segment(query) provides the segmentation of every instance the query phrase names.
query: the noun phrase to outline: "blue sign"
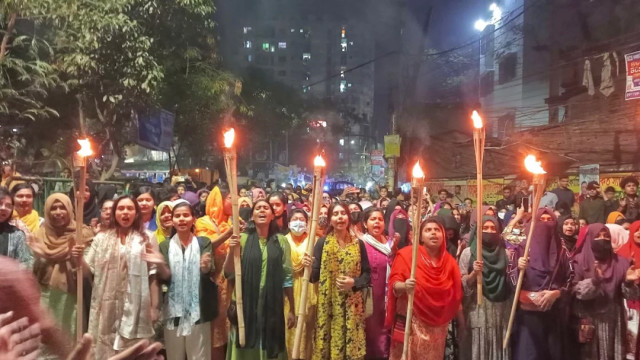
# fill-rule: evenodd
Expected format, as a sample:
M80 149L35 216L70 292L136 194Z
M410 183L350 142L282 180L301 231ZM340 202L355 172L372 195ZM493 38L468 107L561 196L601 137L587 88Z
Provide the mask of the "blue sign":
M159 109L138 114L138 144L144 147L154 150L169 152L173 141L173 130L175 119L174 113Z

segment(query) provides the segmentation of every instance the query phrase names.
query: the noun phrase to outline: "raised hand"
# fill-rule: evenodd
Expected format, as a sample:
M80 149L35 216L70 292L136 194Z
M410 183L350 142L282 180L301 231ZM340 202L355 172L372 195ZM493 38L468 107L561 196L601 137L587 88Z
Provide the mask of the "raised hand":
M212 253L208 252L202 255L200 261L200 269L203 274L207 273L211 271L211 254Z

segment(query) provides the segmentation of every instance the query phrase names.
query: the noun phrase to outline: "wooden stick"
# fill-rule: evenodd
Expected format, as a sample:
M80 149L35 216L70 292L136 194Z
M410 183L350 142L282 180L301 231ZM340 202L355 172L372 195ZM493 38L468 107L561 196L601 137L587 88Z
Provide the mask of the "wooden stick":
M524 257L528 258L530 246L532 241L531 236L532 238L533 231L537 221L537 211L544 191L545 183L545 174L535 174L533 179L534 189L533 203L531 209L532 215L531 222L524 253ZM515 313L518 305L519 297L524 277L525 270L520 270L519 276L510 315L508 326L503 343L503 348L506 349L512 329Z
M483 216L482 212L483 186L483 164L484 142L485 137L484 128L480 129L474 129L474 145L476 158L477 178L477 217L476 234L477 258L478 262L483 260L482 253L482 220ZM483 273L479 272L476 279L477 289L477 301L478 305L481 305L483 300Z
M230 149L225 149L224 157L225 163L225 167L227 174L227 180L229 184L232 204L232 221L233 235L240 236L239 223L239 210L237 184L236 163L236 152L234 147ZM235 291L238 326L238 339L240 347L244 347L245 343L245 327L243 309L242 286L241 250L238 245L234 250Z
M416 179L414 178L412 182L412 197L417 194L417 207L412 224L413 231L412 248L412 257L411 278L414 280L417 266L417 261L420 233L421 214L422 206L423 186L422 179ZM406 317L403 351L402 360L407 359L408 350L409 346L408 346L411 330L411 324L413 308L414 293L412 291L408 296L407 316Z
M84 157L76 155L80 163L80 176L78 188L76 191L76 236L75 241L76 245L83 245L84 241L82 232L83 227L84 198L86 183L86 161ZM84 276L83 267L83 254L82 253L77 261L76 278L76 295L77 299L76 318L76 339L78 343L81 341L83 334L83 281Z
M320 209L322 201L324 178L322 169L316 167L314 171L313 186L313 206L311 216L311 224L308 239L306 254L312 256L313 249L315 245L317 226ZM298 303L297 314L297 324L292 355L292 359L300 359L300 351L303 328L306 318L306 310L308 293L309 281L311 273L311 267L305 267L302 282L301 297Z

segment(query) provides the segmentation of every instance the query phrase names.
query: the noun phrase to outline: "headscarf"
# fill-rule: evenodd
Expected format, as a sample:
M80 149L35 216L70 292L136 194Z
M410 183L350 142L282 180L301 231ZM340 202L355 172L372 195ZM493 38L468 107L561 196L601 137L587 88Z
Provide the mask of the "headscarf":
M484 262L483 273L483 295L489 300L493 302L501 302L506 300L508 296L507 277L506 269L508 264L508 260L504 243L501 238L496 244L490 244L487 240L483 232L482 249L482 261ZM477 234L475 231L471 234L471 238L469 246L471 254L470 263L470 268L473 268L473 262L477 260ZM501 236L500 223L495 217L485 215L482 220L483 224L488 221L492 222L495 226L497 231L496 235Z
M207 198L206 205L206 216L200 218L195 222L196 234L198 236L205 236L214 239L224 232L229 229L230 226L228 222L228 218L224 215L223 206L224 202L219 188L215 187L211 192Z
M557 231L559 238L565 242L565 244L572 246L573 248L571 251L572 253L576 251L577 247L577 241L578 235L576 234L570 237L564 234L563 230L564 222L569 219L573 219L576 223L576 227L578 227L578 221L575 221L575 218L570 215L563 215L558 218L557 227Z
M616 224L606 224L605 226L608 228L611 235L611 239L613 251L617 253L622 246L629 240L629 231L625 230L623 226Z
M451 210L442 208L438 213L436 217L440 219L446 231L452 230L454 233L454 237L447 237L447 250L454 258L457 256L458 242L460 238L460 226L456 220L451 214Z
M45 262L39 261L34 264L34 273L40 284L56 288L69 293L75 293L75 281L66 277L71 275L71 265L69 261L70 244L76 242L76 224L73 206L70 199L67 195L60 193L54 193L47 198L44 207L44 216L45 220L43 224L35 234L35 238L39 249L44 254ZM68 212L69 222L62 230L62 235L58 235L52 224L51 209L55 202L60 202ZM83 242L86 244L92 240L94 235L91 229L87 225L82 225L82 230Z
M193 206L199 203L199 198L197 194L191 191L186 191L186 192L182 194L181 198L185 200L192 206Z
M526 239L518 245L518 256L523 258L525 248L527 242L531 241L529 256L530 260L525 275L525 280L523 284L523 289L529 291L540 291L549 287L552 281L553 272L558 261L561 250L561 244L557 232L557 219L553 212L547 208L539 208L536 213L536 222L531 239ZM543 222L539 220L543 214L547 214L551 216L552 222ZM525 234L529 234L531 223L530 221L525 228Z
M393 245L400 249L410 244L409 237L408 239L409 231L409 218L407 212L401 209L396 209L390 217L390 224L388 229L389 233L389 238L394 239L394 235L399 232L400 236L400 239L397 244ZM405 217L399 216L401 215Z
M636 267L640 266L640 245L635 242L634 235L636 232L640 231L640 220L632 223L629 230L628 239L626 243L617 251L617 255L626 259L631 260ZM627 300L627 304L630 309L640 310L640 300Z
M169 208L172 212L174 205L175 204L169 201L164 201L158 205L155 216L155 220L157 225L157 229L155 231L155 236L156 240L159 244L163 242L170 237L171 233L171 229L163 229L162 224L161 217L163 212L165 208Z
M203 189L198 190L197 193L198 199L200 199L200 196L204 193L208 194L207 195L207 197L210 193L210 191L206 189L203 188ZM206 203L206 198L205 201Z
M389 232L389 227L392 223L391 220L391 216L393 215L396 206L400 205L399 201L397 199L393 199L391 200L390 200L387 206L384 214L385 226L385 232L391 236Z
M249 208L252 208L253 206L253 201L248 197L239 197L238 200L238 206L240 207L243 202L247 202L249 204Z
M94 185L92 180L87 179L86 185L89 190L89 200L85 199L83 210L83 222L86 226L91 224L91 220L95 218L100 219L100 209L97 203L97 198L95 185ZM69 197L74 205L75 203L75 191L72 189Z
M431 326L441 326L450 322L458 311L463 296L460 272L456 261L446 250L446 232L441 223L436 218L429 218L423 222L423 227L427 223L435 223L440 227L444 238L441 247L440 256L433 265L428 265L424 258L429 260L430 256L424 246L419 246L416 273L416 285L414 293L413 316ZM396 299L393 288L396 282L403 282L411 276L412 256L412 247L406 247L398 251L389 276L387 313L384 327L391 328L393 325L398 301L406 302L406 295ZM422 233L419 229L416 233Z
M584 242L580 251L575 257L575 266L576 280L590 279L594 277L594 264L596 260L591 248L591 244L602 230L610 231L603 223L595 223L588 226L584 234ZM612 252L610 259L607 263L600 262L602 273L600 287L609 298L613 298L615 294L619 291L618 288L625 277L630 264L630 260Z
M624 214L620 213L622 212L614 211L609 214L606 221L606 224L616 224L616 221L618 217L620 217L625 218Z
M266 194L264 190L260 188L254 188L252 191L252 200L255 201L257 200L259 195L260 195L261 193L266 200Z
M30 213L22 217L19 216L18 212L14 209L12 216L13 219L18 219L22 221L31 233L35 233L40 227L40 218L38 212L33 208Z
M102 185L97 191L97 204L101 206L107 200L113 200L117 192L115 185Z

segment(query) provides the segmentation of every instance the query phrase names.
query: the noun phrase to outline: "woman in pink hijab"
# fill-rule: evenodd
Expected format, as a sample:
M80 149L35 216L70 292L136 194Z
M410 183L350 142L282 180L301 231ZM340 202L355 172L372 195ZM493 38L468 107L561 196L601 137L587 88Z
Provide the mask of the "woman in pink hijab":
M252 190L252 199L254 203L258 200L266 199L266 195L265 191L261 188L255 188L253 189Z
M611 236L611 241L613 250L616 254L620 248L629 240L629 231L625 230L623 226L615 224L606 224L605 226L609 229Z

